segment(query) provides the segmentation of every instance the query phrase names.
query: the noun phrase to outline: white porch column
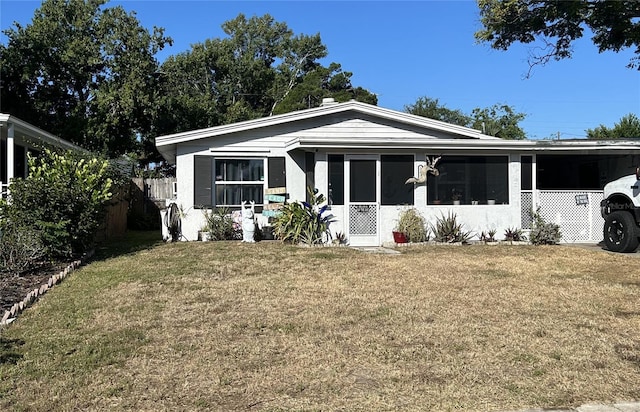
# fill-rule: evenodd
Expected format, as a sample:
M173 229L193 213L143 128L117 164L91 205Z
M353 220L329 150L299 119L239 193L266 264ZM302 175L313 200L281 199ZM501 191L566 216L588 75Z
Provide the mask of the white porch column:
M532 203L534 212L537 211L539 204L539 193L537 187L537 155L532 153Z
M6 154L7 176L7 184L10 183L14 176L14 170L15 168L14 164L15 160L14 141L14 124L8 121L7 126L7 147Z

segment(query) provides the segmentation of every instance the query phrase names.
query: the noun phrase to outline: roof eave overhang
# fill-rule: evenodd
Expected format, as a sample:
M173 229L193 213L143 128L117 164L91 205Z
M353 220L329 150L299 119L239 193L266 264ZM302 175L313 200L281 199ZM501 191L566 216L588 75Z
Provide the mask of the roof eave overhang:
M287 144L287 151L298 149L306 150L315 149L363 149L372 150L397 149L438 151L439 150L471 150L475 151L482 150L518 152L551 152L596 151L632 151L640 154L640 144L629 142L610 142L585 141L577 142L516 140L512 141L499 139L494 140L460 139L405 139L391 140L369 139L351 139L347 141L335 139L313 138L295 138Z
M86 152L87 150L59 137L43 130L37 127L14 116L6 114L0 114L0 127L8 127L9 123L13 125L16 131L21 133L29 137L36 138L41 141L56 147L66 149Z

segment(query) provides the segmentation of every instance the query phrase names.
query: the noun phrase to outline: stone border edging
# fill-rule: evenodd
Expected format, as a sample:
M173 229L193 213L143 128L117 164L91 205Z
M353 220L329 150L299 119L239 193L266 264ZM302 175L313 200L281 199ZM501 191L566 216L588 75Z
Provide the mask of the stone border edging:
M0 327L8 325L14 321L18 315L18 314L37 301L38 299L55 285L61 282L72 272L83 264L94 255L95 250L91 250L81 257L81 258L70 263L65 269L49 278L47 282L27 293L27 294L23 300L14 304L9 310L6 310L0 322Z

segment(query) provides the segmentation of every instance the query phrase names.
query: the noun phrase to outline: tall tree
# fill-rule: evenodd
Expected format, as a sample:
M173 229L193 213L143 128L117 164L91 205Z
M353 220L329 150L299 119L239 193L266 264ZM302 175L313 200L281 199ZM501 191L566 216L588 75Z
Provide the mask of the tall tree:
M583 36L585 28L589 28L594 34L592 40L601 52L608 50L617 52L626 48L635 48L635 55L629 63L627 67L640 69L640 2L636 0L605 1L601 0L564 0L560 1L530 0L478 0L481 22L485 27L474 34L479 41L488 42L494 49L507 50L514 42L530 43L540 38L545 45L541 54L530 56L529 64L530 68L536 65L545 64L550 61L571 57L573 41Z
M449 109L437 99L426 97L419 97L415 103L405 106L405 111L409 113L465 127L473 128L481 131L485 134L505 139L512 139L517 140L526 138L526 133L518 124L525 119L526 115L515 111L511 106L503 104L496 104L487 108L475 108L469 116L460 110L456 109Z
M519 126L519 122L525 119L526 115L515 111L512 107L502 104L496 104L492 106L484 109L476 108L472 111L472 115L473 121L471 127L480 130L485 134L505 139L514 140L526 139L526 132Z
M615 123L613 127L609 128L603 125L598 126L594 129L587 129L586 131L588 139L600 139L623 138L640 138L640 119L634 114L630 113L622 117L619 122Z
M228 37L207 40L192 46L191 50L169 58L161 66L163 97L158 108L153 132L157 135L251 119L320 105L322 97L335 97L339 102L353 98L375 104L377 100L374 95L364 89L352 86L350 79L352 74L342 70L339 64L333 63L325 68L318 60L326 57L328 52L319 35L295 35L283 22L277 22L268 14L248 19L242 14L225 23L221 26Z
M277 104L272 112L274 114L278 114L315 107L319 105L324 97L332 97L338 102L344 102L352 99L375 105L377 104L377 97L362 87L353 87L351 81L352 73L343 71L340 64L332 63L327 67L319 66L308 72L302 79L298 79L296 83Z
M410 105L405 105L405 112L441 121L466 127L468 127L472 124L473 120L471 117L456 109L455 110L447 108L444 104L440 104L439 99L435 99L424 96L425 97L419 97L416 102Z
M0 78L2 110L13 114L86 148L116 155L135 150L138 146L137 135L149 130L154 94L154 82L158 64L154 55L171 41L159 27L150 32L141 26L134 13L128 13L121 7L103 7L107 0L45 0L35 13L32 22L25 27L18 24L4 32L8 38L6 46L0 45Z

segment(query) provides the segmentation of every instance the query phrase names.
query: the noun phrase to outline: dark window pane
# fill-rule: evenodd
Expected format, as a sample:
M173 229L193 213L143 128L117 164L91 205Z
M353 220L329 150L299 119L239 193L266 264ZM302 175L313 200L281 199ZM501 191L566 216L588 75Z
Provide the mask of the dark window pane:
M328 175L329 191L328 196L329 200L329 204L336 205L344 205L344 155L328 155Z
M262 181L264 178L264 174L263 167L264 163L262 159L218 159L216 162L216 181Z
M213 158L205 156L194 156L194 187L195 185L194 202L196 206L212 206L212 166Z
M537 155L537 189L542 190L602 190L605 184L620 177L634 173L636 168L640 161L640 156L628 154L624 155L572 155L561 154L557 155Z
M532 190L532 156L521 156L521 190Z
M315 153L311 152L305 152L305 166L306 188L315 189ZM306 201L309 202L311 201L309 192L310 191L306 190Z
M231 184L216 184L216 206L236 206L241 205L242 201L248 202L253 201L257 204L263 204L263 185Z
M383 155L381 158L381 205L414 205L414 184L408 185L404 183L408 178L413 176L414 162L414 155Z
M429 176L427 183L428 191L427 196L429 204L452 204L454 200L460 200L461 204L471 204L474 200L481 204L488 204L490 199L500 204L509 202L508 177L508 158L504 156L443 156L438 164L439 176Z
M377 200L376 195L376 160L350 160L350 202L374 202Z
M272 188L281 187L286 187L286 181L285 158L283 157L273 157L268 159L268 187Z

